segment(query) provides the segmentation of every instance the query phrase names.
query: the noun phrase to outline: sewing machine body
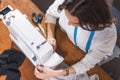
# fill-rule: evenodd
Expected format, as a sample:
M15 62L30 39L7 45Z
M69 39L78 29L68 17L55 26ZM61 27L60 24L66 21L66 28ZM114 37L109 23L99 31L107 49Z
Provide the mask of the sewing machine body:
M11 11L4 16L6 17L2 19L3 22L7 27L10 33L10 37L12 40L21 50L31 62L35 65L43 65L47 67L52 67L57 65L63 61L63 58L60 56L55 52L53 54L53 48L46 40L39 32L29 21L20 11L16 9L16 10Z

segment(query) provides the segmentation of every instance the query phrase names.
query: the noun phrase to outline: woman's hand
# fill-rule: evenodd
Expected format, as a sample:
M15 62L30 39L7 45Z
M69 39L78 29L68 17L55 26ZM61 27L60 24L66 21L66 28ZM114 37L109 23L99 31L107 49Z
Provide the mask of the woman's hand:
M50 38L46 40L52 45L54 50L56 50L57 44L56 43L56 39L54 38Z
M63 71L64 70L54 70L47 68L46 68L42 66L36 66L35 69L34 73L37 78L42 79L46 79L57 76L62 75Z

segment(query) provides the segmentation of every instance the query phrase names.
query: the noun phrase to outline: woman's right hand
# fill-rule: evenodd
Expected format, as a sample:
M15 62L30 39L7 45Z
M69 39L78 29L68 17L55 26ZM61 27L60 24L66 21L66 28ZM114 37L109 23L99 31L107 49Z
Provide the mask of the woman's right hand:
M55 51L57 46L56 41L56 39L54 38L50 38L46 40L53 46L54 51Z

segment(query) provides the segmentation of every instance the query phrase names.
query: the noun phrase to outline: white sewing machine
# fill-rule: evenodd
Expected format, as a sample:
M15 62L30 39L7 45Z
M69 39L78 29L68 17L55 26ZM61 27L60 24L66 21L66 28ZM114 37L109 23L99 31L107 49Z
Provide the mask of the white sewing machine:
M8 12L3 15L4 18L2 18L3 23L6 25L10 33L10 37L12 40L21 50L31 62L35 65L43 65L47 67L54 67L59 64L63 61L63 57L62 57L55 52L53 54L53 48L46 40L39 32L29 21L20 11L16 9L17 10L12 10Z

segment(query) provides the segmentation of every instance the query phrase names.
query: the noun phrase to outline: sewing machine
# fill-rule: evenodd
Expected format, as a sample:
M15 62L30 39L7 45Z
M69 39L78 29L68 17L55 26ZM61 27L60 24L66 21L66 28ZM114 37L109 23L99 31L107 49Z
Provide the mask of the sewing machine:
M43 65L47 67L54 67L59 64L64 60L63 57L62 57L55 52L54 53L53 48L47 41L39 32L29 21L20 11L16 9L17 10L14 10L10 9L9 11L5 12L5 13L1 19L8 29L10 33L10 37L12 40L26 56L34 65Z

